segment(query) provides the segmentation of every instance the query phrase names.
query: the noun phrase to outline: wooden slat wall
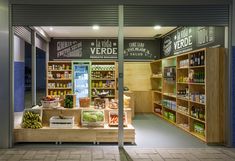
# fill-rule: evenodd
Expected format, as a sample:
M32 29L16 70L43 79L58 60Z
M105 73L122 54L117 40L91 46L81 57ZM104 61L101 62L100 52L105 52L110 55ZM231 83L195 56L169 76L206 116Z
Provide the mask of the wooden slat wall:
M150 78L151 72L150 63L148 62L125 62L124 65L124 86L127 86L130 90L135 91L148 91L151 89L151 85Z
M151 109L151 83L150 79L151 73L150 62L125 62L124 65L124 86L126 86L134 93L135 97L135 112L138 113L147 113L152 112Z

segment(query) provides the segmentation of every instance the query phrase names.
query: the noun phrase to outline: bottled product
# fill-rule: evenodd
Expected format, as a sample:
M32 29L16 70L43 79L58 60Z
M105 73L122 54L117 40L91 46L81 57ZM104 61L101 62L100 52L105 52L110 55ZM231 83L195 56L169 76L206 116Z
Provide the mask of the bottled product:
M199 52L197 53L191 54L190 59L190 66L199 66L204 65L204 52Z
M194 64L193 54L192 56L191 54L190 62L190 66L193 66Z
M205 112L202 108L193 106L191 108L191 116L195 117L196 118L201 120L205 120Z

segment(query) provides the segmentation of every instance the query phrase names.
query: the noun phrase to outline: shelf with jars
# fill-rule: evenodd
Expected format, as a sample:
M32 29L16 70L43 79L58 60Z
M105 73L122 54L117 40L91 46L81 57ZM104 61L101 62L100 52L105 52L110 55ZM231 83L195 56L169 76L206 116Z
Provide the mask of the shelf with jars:
M222 71L224 70L225 50L222 48L205 48L193 51L155 61L151 63L152 73L162 72L165 78L160 80L150 79L152 83L153 95L152 99L153 111L155 114L196 137L208 143L219 143L223 142L224 122L224 118L222 115L224 111L225 103L224 92L224 76ZM157 93L155 92L159 86L163 88ZM172 97L176 94L176 98Z
M112 98L116 98L116 62L112 61L106 61L102 62L96 61L92 61L91 64L91 93L91 101L94 101L94 98L97 98L101 93L106 94L102 96L105 98L111 99Z
M46 86L47 90L47 95L57 97L64 96L67 94L72 94L72 66L71 61L49 61L47 67L47 82Z

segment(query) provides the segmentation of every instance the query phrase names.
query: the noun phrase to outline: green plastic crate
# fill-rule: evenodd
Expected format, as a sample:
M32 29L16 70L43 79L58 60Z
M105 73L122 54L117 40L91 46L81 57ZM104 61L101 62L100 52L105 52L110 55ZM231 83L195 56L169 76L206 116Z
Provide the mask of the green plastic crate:
M169 120L175 122L176 121L176 117L175 114L169 112L168 114Z
M169 112L165 111L164 112L164 117L168 119L169 117Z

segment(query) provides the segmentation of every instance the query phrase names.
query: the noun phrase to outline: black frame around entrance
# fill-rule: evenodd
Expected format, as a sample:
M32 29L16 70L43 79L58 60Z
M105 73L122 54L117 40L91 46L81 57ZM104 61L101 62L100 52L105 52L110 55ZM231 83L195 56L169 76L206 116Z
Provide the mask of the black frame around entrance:
M92 0L84 1L79 1L73 0L69 2L65 0L44 0L38 1L24 0L20 1L16 0L12 0L9 5L8 0L3 0L1 3L4 9L0 11L1 15L1 22L0 29L5 32L0 33L0 37L1 42L5 42L0 45L2 53L0 57L2 61L0 68L1 73L4 73L4 78L2 78L0 83L1 87L0 99L2 106L0 113L0 129L5 129L0 131L0 147L6 147L4 148L12 147L13 140L12 136L13 132L13 124L14 90L14 84L13 86L14 78L13 51L13 43L12 38L13 36L12 23L15 19L12 10L13 5L41 5L46 4L55 5L53 4L61 5L65 5L69 3L71 5L109 5L114 5L119 6L119 40L120 46L119 50L122 51L123 49L123 37L122 28L125 24L123 18L125 18L125 10L122 8L126 5L179 5L177 6L184 5L192 6L199 5L203 6L214 5L225 5L230 6L230 11L228 16L230 20L229 23L229 57L228 64L229 74L228 87L229 91L227 117L228 118L227 123L228 128L227 135L227 141L229 146L233 145L233 125L232 127L233 119L232 115L234 104L233 102L234 98L234 86L233 88L232 83L234 76L233 72L234 62L234 57L232 54L232 42L235 43L235 37L230 36L235 32L234 26L235 22L235 5L229 0L220 0L216 1L210 0L206 2L202 0L196 1L188 1L186 5L184 0L179 1L169 0L163 2L157 1L153 1L149 0L145 2L138 0L134 2L130 1L114 1L116 0L108 1L96 2ZM120 69L119 77L121 81L123 76L122 70L124 69ZM122 141L120 137L120 146L122 146ZM119 61L123 61L120 57ZM37 24L31 24L32 26ZM123 6L118 4L123 4ZM122 135L120 132L120 136Z

